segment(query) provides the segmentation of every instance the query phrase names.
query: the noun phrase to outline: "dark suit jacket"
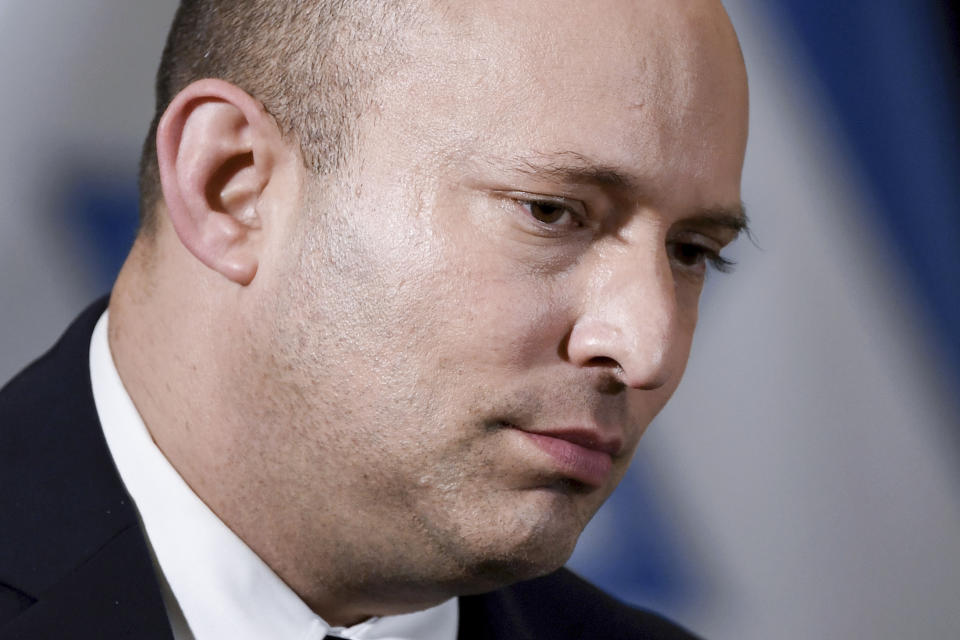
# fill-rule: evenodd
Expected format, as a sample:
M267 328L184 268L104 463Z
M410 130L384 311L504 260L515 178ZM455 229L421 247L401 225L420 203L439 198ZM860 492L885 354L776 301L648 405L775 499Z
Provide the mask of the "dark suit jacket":
M120 479L106 445L93 401L89 372L89 343L94 325L107 304L104 298L87 309L51 350L0 390L0 639L106 639L169 640L173 637L136 510ZM460 640L488 639L689 638L687 633L657 616L623 606L565 569L549 575L486 594L460 598Z

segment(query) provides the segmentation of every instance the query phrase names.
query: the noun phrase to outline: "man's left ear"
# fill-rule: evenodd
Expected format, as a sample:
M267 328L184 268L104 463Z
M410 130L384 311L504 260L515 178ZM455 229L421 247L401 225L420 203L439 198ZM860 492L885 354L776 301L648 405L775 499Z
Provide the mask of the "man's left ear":
M173 99L160 121L157 132L157 153L164 202L173 227L182 245L205 266L240 285L247 285L254 280L265 245L264 233L273 221L263 214L274 208L263 200L267 188L289 164L285 161L289 151L275 122L259 102L239 88L222 80L202 79L189 85Z

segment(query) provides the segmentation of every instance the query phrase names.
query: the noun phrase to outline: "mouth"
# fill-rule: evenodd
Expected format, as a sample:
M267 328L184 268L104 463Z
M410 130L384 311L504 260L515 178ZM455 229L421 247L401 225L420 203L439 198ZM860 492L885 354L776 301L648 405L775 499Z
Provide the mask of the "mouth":
M617 438L604 437L596 430L584 428L570 428L550 430L530 430L522 429L510 423L502 422L502 426L516 430L550 459L550 463L554 470L566 478L589 487L600 488L606 485L611 475L613 457L619 454L623 443Z

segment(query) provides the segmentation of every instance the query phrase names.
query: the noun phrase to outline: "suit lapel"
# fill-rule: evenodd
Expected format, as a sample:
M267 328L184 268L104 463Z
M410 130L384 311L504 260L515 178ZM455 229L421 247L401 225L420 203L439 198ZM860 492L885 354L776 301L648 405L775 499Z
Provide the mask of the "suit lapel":
M150 640L170 640L172 636L162 600L156 587L151 562L139 529L135 525L122 531L91 557L38 596L37 601L0 630L1 638L124 638Z
M134 507L119 478L102 433L93 400L89 374L89 343L93 328L107 304L103 298L86 310L51 350L0 390L0 510L5 520L0 528L0 582L15 590L24 609L14 618L0 619L0 638L172 638L161 596Z

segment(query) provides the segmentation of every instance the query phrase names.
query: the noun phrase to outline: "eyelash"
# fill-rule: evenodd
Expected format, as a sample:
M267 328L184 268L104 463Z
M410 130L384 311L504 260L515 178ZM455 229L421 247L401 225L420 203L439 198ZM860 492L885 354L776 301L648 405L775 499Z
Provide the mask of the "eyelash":
M734 270L736 263L722 256L717 252L709 248L695 243L685 242L672 242L669 246L696 250L698 262L701 256L714 270L720 273L729 273ZM686 267L693 265L684 265Z
M583 215L567 204L563 202L546 199L531 199L517 199L518 204L526 210L527 215L531 218L541 227L553 231L557 231L570 227L579 228L585 226ZM555 221L548 221L538 218L534 213L534 207L538 207L559 212L562 215ZM570 217L570 221L567 225L558 224L565 215Z

